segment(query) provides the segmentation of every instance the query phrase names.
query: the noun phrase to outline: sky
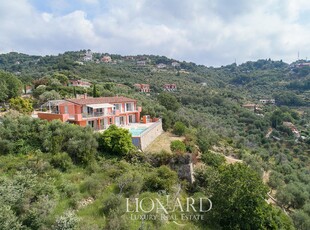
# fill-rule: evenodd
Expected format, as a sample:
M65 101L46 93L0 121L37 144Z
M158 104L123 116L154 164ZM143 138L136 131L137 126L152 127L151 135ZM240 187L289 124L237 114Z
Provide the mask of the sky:
M235 61L239 64L260 59L282 60L288 63L298 60L298 52L300 60L310 58L310 5L308 0L0 0L0 53L16 52L39 55L55 55L68 51L76 51L84 49L90 49L94 52L128 55L148 54L161 55L178 60L211 66L218 66L231 64Z

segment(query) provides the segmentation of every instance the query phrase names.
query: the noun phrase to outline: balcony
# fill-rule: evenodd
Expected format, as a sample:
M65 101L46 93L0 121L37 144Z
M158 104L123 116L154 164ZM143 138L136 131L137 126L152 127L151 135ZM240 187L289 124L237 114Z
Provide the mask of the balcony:
M69 118L69 114L59 114L53 113L43 112L39 112L38 115L39 118L45 120L49 120L49 121L53 120L58 119L64 122L68 120Z
M98 117L103 117L108 116L115 115L115 112L110 113L106 112L108 113L100 112L95 112L91 113L87 113L89 114L83 113L82 116L83 118L87 118Z
M122 114L125 115L123 114L130 113L134 113L141 112L141 109L140 111L138 107L138 110L133 110L133 109L129 111L124 111L114 110L111 112L100 112L86 113L82 113L82 117L85 118L101 117L112 116L116 116L114 115L118 116Z

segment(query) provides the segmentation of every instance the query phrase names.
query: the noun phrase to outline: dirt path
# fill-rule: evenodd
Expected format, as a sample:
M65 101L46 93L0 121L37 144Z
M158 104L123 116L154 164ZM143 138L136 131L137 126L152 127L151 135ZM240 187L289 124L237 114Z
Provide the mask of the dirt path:
M270 171L264 171L263 174L263 181L266 185L268 183L270 174Z
M270 138L269 137L273 131L273 129L271 128L269 128L267 134L265 136L266 138Z
M170 143L175 140L179 140L183 141L184 139L184 137L179 137L172 134L168 132L165 132L159 136L147 147L145 151L148 152L159 152L163 150L168 151L166 152L172 153L170 149Z
M231 156L225 156L225 158L228 164L240 163L244 162L242 160L236 159Z

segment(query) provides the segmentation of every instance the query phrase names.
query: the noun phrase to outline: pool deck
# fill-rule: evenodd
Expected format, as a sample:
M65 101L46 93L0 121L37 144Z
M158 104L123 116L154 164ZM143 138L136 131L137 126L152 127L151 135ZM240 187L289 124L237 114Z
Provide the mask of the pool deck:
M147 123L143 124L145 123L131 123L128 125L122 126L122 128L131 129L145 128L149 128L149 127L156 122L151 122Z
M132 123L129 125L128 125L121 127L129 130L140 129L144 129L141 133L137 134L131 132L132 136L134 137L138 137L142 135L143 135L144 132L148 130L148 128L152 126L155 122L151 122L149 123L145 123L147 124L141 123Z
M132 141L135 146L141 150L144 151L148 145L150 145L159 135L163 133L162 124L161 120L160 120L156 122L142 123L132 123L128 125L123 126L119 126L120 128L129 129L127 130L134 129L146 129L142 132L138 134L132 134ZM104 132L104 130L101 130L97 132Z

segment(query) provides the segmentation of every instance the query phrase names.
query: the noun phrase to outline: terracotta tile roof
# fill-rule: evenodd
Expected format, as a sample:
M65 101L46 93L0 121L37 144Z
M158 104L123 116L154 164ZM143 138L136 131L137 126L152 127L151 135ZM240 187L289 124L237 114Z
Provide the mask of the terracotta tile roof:
M148 84L134 84L135 87L140 87L138 88L146 87L150 87L150 85Z
M124 97L120 96L122 97L101 97L95 98L77 99L65 99L68 101L74 103L83 105L88 104L97 104L110 103L114 104L113 103L133 102L136 102L137 100L129 98Z

